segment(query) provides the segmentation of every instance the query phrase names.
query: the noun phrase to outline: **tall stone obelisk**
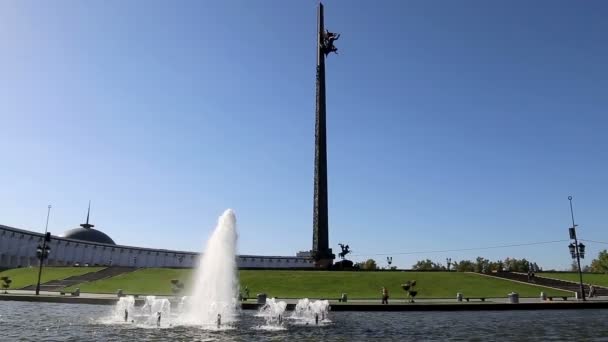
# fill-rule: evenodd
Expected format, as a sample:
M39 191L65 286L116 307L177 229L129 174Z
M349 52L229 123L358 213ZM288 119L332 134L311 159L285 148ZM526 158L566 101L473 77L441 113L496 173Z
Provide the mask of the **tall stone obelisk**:
M335 256L329 247L328 232L328 200L327 177L327 154L326 131L326 101L325 78L325 58L328 53L338 51L332 43L339 38L339 35L324 31L324 19L323 6L320 2L318 9L317 57L316 92L316 114L315 133L314 190L313 227L313 241L312 256L315 262L316 267L321 268L326 268L332 265Z

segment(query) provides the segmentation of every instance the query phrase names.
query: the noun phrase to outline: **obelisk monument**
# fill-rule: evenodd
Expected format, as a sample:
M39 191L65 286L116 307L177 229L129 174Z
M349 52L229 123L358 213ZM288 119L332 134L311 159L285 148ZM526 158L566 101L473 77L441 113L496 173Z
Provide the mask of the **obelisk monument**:
M337 50L333 44L335 40L339 39L339 34L329 32L324 30L324 19L323 6L320 2L318 9L317 56L316 87L316 111L315 134L314 189L313 230L313 241L312 256L315 262L316 268L327 268L332 265L335 256L329 247L328 232L328 200L327 177L327 154L326 131L326 100L325 77L325 59L328 54Z

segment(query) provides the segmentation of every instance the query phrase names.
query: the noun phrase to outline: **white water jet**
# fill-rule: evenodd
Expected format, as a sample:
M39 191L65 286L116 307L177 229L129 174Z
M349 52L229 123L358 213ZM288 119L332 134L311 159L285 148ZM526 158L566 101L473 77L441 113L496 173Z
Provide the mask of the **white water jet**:
M219 218L215 229L208 241L195 276L192 296L188 297L184 307L184 314L180 316L180 321L185 324L192 324L206 326L216 326L219 313L222 324L232 322L237 319L238 291L238 282L236 270L236 244L237 240L236 223L236 218L233 210L227 209Z
M119 298L115 306L112 319L111 320L121 322L119 321L125 322L125 312L127 312L127 321L129 321L134 314L134 308L135 300L134 296L127 296Z
M140 327L157 327L159 314L161 318L160 327L172 326L171 304L167 298L157 298L154 296L146 296L144 305L140 308L135 307L135 300L134 296L126 296L119 299L113 309L112 316L106 319L102 320L103 323L110 324L122 323L127 324L134 324Z
M181 314L183 311L184 313L184 308L187 306L188 298L187 296L182 296L178 304L177 308L177 312Z
M286 301L279 301L277 302L275 298L269 298L266 302L259 310L256 316L260 317L264 317L266 321L266 326L278 326L282 325L285 310L287 306Z
M144 323L148 325L156 325L158 320L159 314L161 318L160 322L161 326L166 326L171 325L171 304L169 300L165 298L156 299L156 296L145 296L145 303L142 307L140 311L141 315L144 319Z
M290 318L297 320L301 320L304 324L320 324L323 322L331 322L328 318L330 308L328 300L318 300L313 302L306 298L299 300Z

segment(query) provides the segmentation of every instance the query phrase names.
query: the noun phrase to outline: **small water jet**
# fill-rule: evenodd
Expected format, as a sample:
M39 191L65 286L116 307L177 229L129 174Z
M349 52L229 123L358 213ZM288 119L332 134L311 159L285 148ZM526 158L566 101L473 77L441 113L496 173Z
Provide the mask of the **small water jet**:
M285 301L278 301L274 298L269 298L266 302L259 310L256 316L264 318L266 322L265 327L278 327L282 325L284 313L286 309L287 305Z
M329 301L325 300L310 301L310 300L306 298L298 301L294 310L290 318L298 321L306 325L311 324L321 324L331 322L328 318L330 308Z
M134 308L135 300L133 296L127 296L119 298L114 308L113 316L112 321L121 321L128 322L128 317L134 313Z
M165 326L171 326L171 304L167 298L157 298L154 296L146 296L144 305L140 307L135 307L135 300L134 296L126 296L119 298L115 305L111 316L101 321L106 324L134 324L142 327ZM159 317L163 317L161 321L158 320Z
M140 317L143 318L144 324L161 326L161 323L168 323L164 325L170 325L171 313L171 304L169 300L165 298L156 298L156 296L145 296L145 303L142 307L140 311Z

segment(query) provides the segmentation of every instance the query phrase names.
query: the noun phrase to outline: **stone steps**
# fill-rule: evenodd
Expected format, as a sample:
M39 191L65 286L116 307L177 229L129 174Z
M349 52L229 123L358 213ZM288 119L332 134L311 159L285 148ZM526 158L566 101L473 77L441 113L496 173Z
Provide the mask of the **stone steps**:
M528 280L528 275L524 273L512 272L496 272L488 274L488 275L500 278L512 280L543 286L555 288L571 292L580 292L580 286L578 283L562 280L542 277L542 273L536 273L534 279ZM608 296L608 288L601 287L593 284L596 290L596 296ZM589 286L584 283L584 291L587 296L589 292Z
M53 280L40 285L40 291L46 291L57 292L64 288L82 283L89 282L112 277L137 270L135 267L108 267L96 272L92 272L67 278L60 280ZM24 290L35 290L37 285L31 285L21 289Z

